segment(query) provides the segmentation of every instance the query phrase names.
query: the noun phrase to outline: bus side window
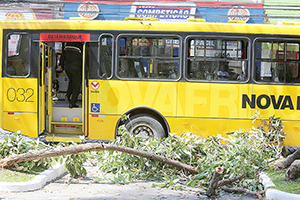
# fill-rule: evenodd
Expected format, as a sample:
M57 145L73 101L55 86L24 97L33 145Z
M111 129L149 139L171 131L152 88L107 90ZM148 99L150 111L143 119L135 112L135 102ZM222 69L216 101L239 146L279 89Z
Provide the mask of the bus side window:
M30 63L29 65L30 47L30 39L29 35L25 34L10 34L8 38L7 43L8 41L7 58L6 74L9 76L27 76L29 73L29 69Z
M151 79L176 79L179 77L180 69L179 47L181 42L178 38L174 37L162 37L153 35L155 36L141 37L135 37L129 36L120 38L118 42L119 47L119 65L117 75L121 78L128 78Z
M286 57L288 62L286 64L286 82L289 83L298 83L300 82L299 71L299 48L300 44L295 42L296 43L287 43L287 48Z
M256 69L257 74L256 75L256 80L263 82L288 83L300 83L299 74L299 62L300 64L299 57L299 43L295 42L288 42L274 39L274 40L265 39L261 41L257 41L255 45L256 51L255 57Z
M191 39L187 42L188 44L187 50L188 49L186 77L191 80L204 80L209 81L213 80L222 81L239 81L239 82L247 80L247 53L248 43L246 39L238 40L231 38L226 39L222 38L198 38L196 37Z
M99 75L103 78L109 78L112 74L111 70L112 66L112 61L113 41L111 36L109 35L102 35L100 39L100 64Z

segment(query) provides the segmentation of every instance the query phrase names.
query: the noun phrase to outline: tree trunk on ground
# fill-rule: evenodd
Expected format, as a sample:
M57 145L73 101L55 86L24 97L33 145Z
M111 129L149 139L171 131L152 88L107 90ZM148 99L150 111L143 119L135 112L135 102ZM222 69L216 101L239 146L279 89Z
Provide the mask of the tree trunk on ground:
M286 176L285 181L292 180L294 180L300 177L300 160L295 160L290 166L286 172Z
M47 149L39 151L35 151L22 154L13 155L0 160L0 167L4 168L8 168L14 165L14 164L27 161L38 160L48 157L54 157L63 155L74 154L82 152L94 151L107 150L111 150L118 151L147 158L171 165L178 168L185 170L193 174L198 174L195 168L189 165L184 164L180 162L157 155L143 151L126 147L115 145L110 144L92 143L88 143L86 144L82 144L78 145L52 149Z
M292 164L295 160L300 159L300 149L297 149L293 154L289 155L286 159L282 161L277 163L274 169L276 171L287 168Z
M223 174L224 168L222 167L216 167L211 181L210 180L210 184L209 187L207 191L207 195L208 197L212 197L216 196L216 194L215 190L217 189L219 180L221 179L221 175Z

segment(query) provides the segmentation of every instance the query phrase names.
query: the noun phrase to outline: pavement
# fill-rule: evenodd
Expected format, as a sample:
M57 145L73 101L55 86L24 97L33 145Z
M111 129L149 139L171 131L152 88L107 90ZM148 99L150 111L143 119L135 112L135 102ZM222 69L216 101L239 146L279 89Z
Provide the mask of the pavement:
M65 200L78 199L85 200L89 199L94 200L113 200L117 199L122 200L151 199L170 200L189 199L194 200L198 199L206 200L210 199L204 195L199 195L200 188L189 187L185 187L179 190L168 188L152 187L158 182L148 181L137 181L133 183L125 184L112 184L104 180L104 176L99 170L97 162L90 160L84 164L88 174L83 178L79 179L73 179L66 171L63 165L58 164L37 176L33 180L20 183L0 183L0 200L44 200ZM266 190L264 200L283 200L300 199L300 195L291 194L270 188L274 185L270 179L265 173L260 174L260 178ZM215 199L222 200L251 200L258 199L257 195L239 194L232 194L225 192L221 192L219 196ZM9 134L0 129L0 143L3 139L5 134Z

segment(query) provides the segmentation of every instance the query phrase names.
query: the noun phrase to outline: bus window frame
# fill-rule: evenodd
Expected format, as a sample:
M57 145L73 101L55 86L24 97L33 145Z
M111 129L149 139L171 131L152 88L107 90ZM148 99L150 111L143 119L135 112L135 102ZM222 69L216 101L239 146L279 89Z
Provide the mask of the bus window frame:
M257 81L256 78L256 67L255 65L256 61L263 61L262 59L258 60L256 58L256 45L257 41L264 42L270 42L275 41L279 43L281 42L286 43L292 42L299 43L299 58L297 62L294 61L296 60L293 60L294 63L297 63L299 64L299 70L300 68L300 39L298 38L288 38L287 36L285 37L267 37L269 36L264 37L260 36L262 37L255 37L257 38L253 39L252 46L253 46L252 51L252 67L252 72L251 70L252 77L251 77L254 82L254 83L259 84L279 85L299 85L300 83L292 83L268 81ZM281 61L286 63L291 62L291 60L283 60L285 61ZM266 62L272 62L268 59L265 59Z
M114 64L115 68L114 72L117 78L121 80L129 80L148 81L165 81L176 82L180 80L182 76L182 71L183 67L182 63L183 59L182 50L183 42L183 38L181 35L175 34L160 34L156 33L152 34L144 34L141 36L141 34L131 33L121 33L123 34L119 34L116 38L116 47L115 62ZM123 38L121 37L150 37L163 38L163 37L167 38L171 38L173 39L175 38L179 40L179 46L178 57L168 57L171 58L177 58L179 61L179 71L178 78L174 79L170 79L148 78L123 78L118 75L119 62L120 46L120 38ZM153 58L164 58L162 57L148 56L150 57L145 57L150 59ZM142 59L142 56L135 56L137 57L141 57Z
M241 83L245 84L245 83L249 82L249 81L251 77L251 69L250 71L251 65L250 63L251 59L251 53L250 55L251 49L251 40L249 37L243 36L237 36L229 35L223 36L225 35L219 35L209 36L200 34L198 35L192 34L194 35L190 35L186 36L184 43L185 44L184 49L184 53L183 68L184 72L183 75L185 79L189 82L206 82L213 83L211 82L220 83L236 83L240 84ZM247 67L246 71L248 75L246 79L241 81L231 80L210 80L202 79L194 80L187 77L188 67L188 55L189 45L188 40L195 39L195 38L208 39L214 39L218 40L219 39L224 40L222 39L230 40L231 38L235 41L240 40L246 41L248 42L247 53L247 58L245 59L238 59L236 60L223 58L218 59L220 61L224 60L225 62L226 60L233 61L246 61L246 67ZM208 61L215 61L216 59L217 58L209 58Z
M114 55L116 51L115 48L116 48L115 45L115 38L113 34L109 33L103 33L99 35L98 40L98 60L99 66L97 66L97 75L102 79L107 79L105 80L112 79L114 72L113 68L115 59L114 58L115 55ZM112 49L111 64L110 68L111 70L111 74L110 76L105 78L100 75L101 61L101 41L102 43L101 38L104 36L111 36L112 44Z
M4 46L6 46L4 53L4 58L5 56L4 62L5 76L12 78L26 78L30 77L31 71L31 58L32 44L33 40L32 39L32 35L30 33L26 32L10 32L6 34L5 39ZM29 37L29 44L28 63L29 67L28 68L28 73L24 76L10 75L7 73L8 65L8 58L10 57L19 56L20 54L20 52L19 51L16 55L10 56L8 56L8 40L11 34L12 35L18 35L16 34L21 35L28 35ZM20 48L18 43L18 49Z

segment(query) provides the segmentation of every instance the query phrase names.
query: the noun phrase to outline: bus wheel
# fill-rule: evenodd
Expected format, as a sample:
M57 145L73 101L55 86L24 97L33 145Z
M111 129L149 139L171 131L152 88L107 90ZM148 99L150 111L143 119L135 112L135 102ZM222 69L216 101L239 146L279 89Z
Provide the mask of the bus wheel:
M163 138L166 136L165 133L164 129L161 123L151 116L144 115L142 116L138 116L134 118L131 121L130 118L125 126L128 131L134 135L138 135L146 137Z

